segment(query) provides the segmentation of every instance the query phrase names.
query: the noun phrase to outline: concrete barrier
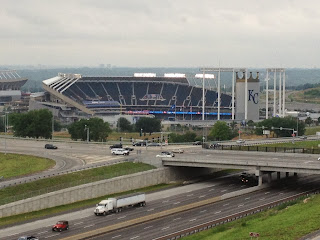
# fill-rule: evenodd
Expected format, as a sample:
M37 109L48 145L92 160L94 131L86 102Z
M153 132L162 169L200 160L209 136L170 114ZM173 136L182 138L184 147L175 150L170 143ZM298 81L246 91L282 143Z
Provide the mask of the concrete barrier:
M169 183L173 181L184 180L213 172L215 169L197 168L197 171L191 168L180 167L174 168L161 168L123 176L82 185L61 190L30 198L14 202L0 206L0 218L44 209L72 203L85 200L99 197L111 194L123 192L159 184L164 183Z

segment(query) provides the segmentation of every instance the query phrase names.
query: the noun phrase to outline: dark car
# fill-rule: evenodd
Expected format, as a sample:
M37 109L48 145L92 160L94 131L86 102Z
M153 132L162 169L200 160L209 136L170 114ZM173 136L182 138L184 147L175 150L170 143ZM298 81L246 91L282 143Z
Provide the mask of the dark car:
M120 143L119 144L115 144L110 146L110 149L117 148L122 148L123 145Z
M57 231L61 232L63 230L67 230L69 229L69 225L68 221L66 221L62 220L64 221L59 221L52 227L52 231Z
M54 144L45 144L45 149L58 149L58 147L53 145Z
M147 146L151 146L149 147L154 146L160 146L160 144L158 143L152 142L147 144L149 145Z
M197 141L193 142L193 145L202 145L202 142L200 141Z
M146 146L146 142L144 141L138 141L140 142L136 142L131 145L135 146Z
M132 151L135 149L127 146L123 148L126 150L131 151Z
M21 236L23 237L19 237L18 240L39 240L39 238L32 236Z

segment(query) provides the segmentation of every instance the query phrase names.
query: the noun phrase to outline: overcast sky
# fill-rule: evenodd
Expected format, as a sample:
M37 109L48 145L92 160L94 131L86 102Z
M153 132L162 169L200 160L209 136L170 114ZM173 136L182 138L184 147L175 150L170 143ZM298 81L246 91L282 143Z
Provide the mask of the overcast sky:
M32 64L82 66L97 66L101 64L110 64L118 66L141 67L197 67L201 66L242 67L320 67L320 0L283 0L279 1L273 0L264 1L250 0L134 0L1 0L0 15L0 65Z

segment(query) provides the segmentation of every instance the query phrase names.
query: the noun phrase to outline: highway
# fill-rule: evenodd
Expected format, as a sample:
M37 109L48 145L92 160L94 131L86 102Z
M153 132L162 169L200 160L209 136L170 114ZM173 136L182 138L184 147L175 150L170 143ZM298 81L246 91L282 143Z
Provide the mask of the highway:
M11 239L17 239L17 236L30 234L41 237L41 239L59 239L108 226L164 211L170 209L222 195L226 193L246 188L247 186L241 184L236 175L235 177L223 178L209 181L196 185L190 185L179 188L154 193L147 195L147 206L143 207L126 209L120 213L106 216L95 216L93 213L94 207L80 211L78 215L76 213L72 213L14 227L2 230L0 234L0 238ZM313 184L306 184L310 179L314 179L314 184L319 184L320 180L316 175L308 178L304 177L294 182L292 186L288 184L274 188L270 188L238 197L226 200L184 212L179 213L146 223L113 232L94 239L132 239L136 236L137 239L152 239L156 237L182 229L188 226L193 226L216 218L220 218L230 214L283 198L305 191L316 186ZM58 233L51 231L51 227L58 220L70 220L70 229L64 232Z

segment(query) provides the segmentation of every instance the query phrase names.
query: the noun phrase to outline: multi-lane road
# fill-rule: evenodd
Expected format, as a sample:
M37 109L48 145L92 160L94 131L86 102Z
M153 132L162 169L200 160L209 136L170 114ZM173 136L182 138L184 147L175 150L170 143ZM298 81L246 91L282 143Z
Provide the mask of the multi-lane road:
M246 188L246 185L242 185L236 176L226 178L222 178L150 194L147 195L147 207L142 207L125 209L121 213L104 216L95 216L93 212L94 206L88 209L43 220L8 228L1 230L0 239L16 239L21 235L34 235L46 239L61 239L72 236L76 237L83 232L92 231L108 226L114 225L134 219L138 219L148 215L155 214L171 209L177 208L181 206L211 198ZM297 179L293 178L291 183L287 181L285 185L278 184L277 187L268 188L241 196L228 199L161 218L126 228L103 234L92 239L154 239L165 235L174 232L233 214L274 201L280 200L308 190L316 188L320 182L320 178L316 176L311 176ZM70 220L70 230L63 232L51 232L51 226L58 220Z
M175 189L167 190L147 195L147 206L140 208L131 208L118 214L98 217L93 214L94 207L62 215L7 228L0 231L0 239L16 239L21 235L33 235L38 236L42 239L61 239L97 229L158 213L199 201L212 198L241 189L249 187L242 185L236 176L186 186ZM105 234L93 239L154 239L161 236L209 221L242 211L302 192L319 184L320 178L316 176L311 176L306 178L299 178L292 186L288 184L278 188L271 188L215 203L168 216L155 220ZM45 142L29 140L6 139L6 149L1 143L0 151L27 154L50 158L55 160L57 164L54 168L42 173L38 173L31 176L0 182L0 184L7 184L11 181L20 181L29 178L34 179L42 175L47 175L51 173L58 173L90 167L96 167L104 164L131 159L149 163L154 165L161 166L161 158L155 158L156 154L162 151L160 147L147 148L138 146L128 157L112 156L108 145L61 142L55 143L58 147L57 151L44 149ZM70 230L60 233L52 232L51 227L57 220L70 220ZM201 149L201 146L179 146L186 151L185 155L201 155L206 156L210 150ZM162 150L169 150L178 147L172 146L165 146ZM311 178L315 185L308 183ZM226 151L223 157L228 157ZM141 153L136 151L141 149Z

